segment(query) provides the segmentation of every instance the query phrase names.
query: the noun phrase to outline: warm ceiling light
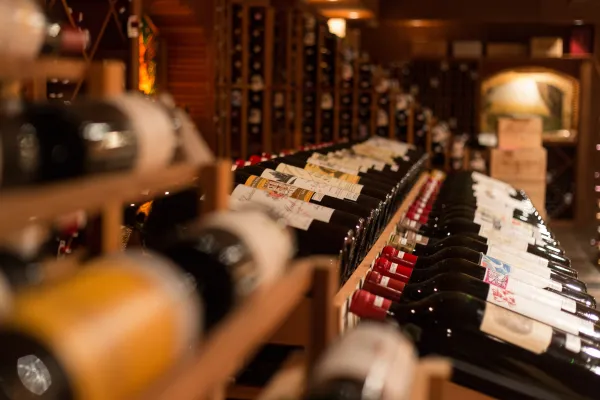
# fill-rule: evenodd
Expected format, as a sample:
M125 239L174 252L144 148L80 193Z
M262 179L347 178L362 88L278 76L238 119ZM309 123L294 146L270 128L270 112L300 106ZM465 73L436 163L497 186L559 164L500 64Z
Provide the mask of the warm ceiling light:
M584 23L584 21L580 19L576 19L578 20L574 20L574 25L583 25Z
M346 35L346 20L342 18L332 18L327 20L328 27L330 32L334 34L340 38L344 38Z
M410 20L409 23L410 26L419 27L423 26L424 25L424 21L420 20Z
M349 14L349 18L352 19L357 19L359 18L359 14L356 12L350 12Z

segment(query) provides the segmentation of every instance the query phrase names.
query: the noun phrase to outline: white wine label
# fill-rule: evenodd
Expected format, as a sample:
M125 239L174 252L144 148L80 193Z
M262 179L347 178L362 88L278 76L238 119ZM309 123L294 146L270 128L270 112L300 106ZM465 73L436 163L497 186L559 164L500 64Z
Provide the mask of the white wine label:
M285 164L279 164L276 169L276 171L291 175L296 176L305 180L313 182L325 184L353 193L360 194L364 186L329 176L321 174L312 173L301 168Z
M354 175L358 175L359 171L358 169L354 169L343 166L338 163L331 162L331 160L325 160L317 159L312 157L307 160L307 164L312 164L317 166L326 168L342 172L347 174Z
M320 202L324 197L325 195L320 193L316 193L312 196L312 200Z
M293 175L287 174L270 169L266 169L261 173L261 177L272 180L283 182L308 190L325 195L341 199L350 199L355 201L358 197L358 194L341 189L325 183L321 183L301 178Z
M386 276L383 276L379 284L382 286L387 287L389 283L390 278Z
M404 400L409 398L418 360L413 345L393 327L371 322L365 322L348 332L339 340L330 345L321 359L316 365L309 381L316 387L323 385L332 380L342 377L366 383L365 387L368 387L369 397L384 400Z
M486 236L488 245L496 245L507 246L512 248L516 251L526 252L529 248L529 244L533 244L526 240L522 240L516 237L507 235L502 232L498 231L490 230L490 235ZM531 241L535 242L534 238L530 238Z
M580 337L573 335L567 333L566 336L565 348L570 351L574 353L580 353L581 349L581 341Z
M507 290L494 286L490 286L486 300L490 303L510 310L571 334L577 335L582 331L586 332L593 328L593 323L576 316L551 307L543 303L534 301L518 295Z
M549 264L549 260L545 258L539 256L535 254L529 253L528 251L524 251L516 249L508 245L502 244L492 245L488 245L488 249L492 248L495 252L499 253L503 252L509 254L511 254L532 264L538 265L542 267L547 267Z
M561 292L563 286L559 283L519 268L516 268L497 259L481 254L480 265L486 268L487 270L484 280L492 285L506 288L509 280L515 279L531 286L543 289L549 288Z
M256 203L265 205L271 210L277 213L289 226L303 230L308 230L311 224L314 219L305 215L299 214L280 206L280 204L270 200L269 193L267 192L241 185L238 185L230 197L230 209L237 210L247 207L249 203ZM267 195L265 200L264 194Z
M509 264L521 268L526 269L543 277L550 278L551 271L548 267L548 260L539 258L537 259L527 259L521 255L516 255L506 251L503 247L495 246L489 246L485 254L491 257L496 258Z
M541 354L545 352L551 343L553 332L552 327L498 306L488 303L485 310L480 329L483 332L512 344L530 351L536 354Z
M570 313L576 313L576 302L573 300L556 293L551 292L525 283L516 279L511 278L509 275L501 275L500 277L498 272L488 269L483 280L491 285L498 287L525 298L545 304L556 310L563 310Z
M238 200L249 197L253 202L263 204L281 212L289 213L299 215L328 223L335 210L333 209L302 201L287 197L284 195L274 192L259 190L258 193L252 191L257 189L248 186L238 185L231 194L231 197Z
M512 232L508 229L500 229L500 227L496 227L484 225L481 225L481 228L479 232L479 235L484 237L488 239L488 240L496 238L499 240L505 240L504 238L508 237L517 242L525 243L530 244L536 244L536 239L531 235L522 235L516 234Z
M127 115L135 134L137 145L137 156L135 166L136 171L142 172L155 171L169 164L175 153L178 141L173 126L173 122L165 110L160 106L138 94L125 94L107 100Z

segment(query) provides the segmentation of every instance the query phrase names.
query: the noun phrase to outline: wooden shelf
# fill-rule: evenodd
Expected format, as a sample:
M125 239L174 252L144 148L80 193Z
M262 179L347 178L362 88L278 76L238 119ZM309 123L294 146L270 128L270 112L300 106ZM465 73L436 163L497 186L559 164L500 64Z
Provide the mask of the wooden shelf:
M143 192L172 191L192 185L199 179L201 185L209 176L211 170L217 170L224 174L220 177L231 175L230 162L221 161L213 165L202 167L185 164L169 167L149 175L143 175L132 172L101 175L48 185L31 187L7 191L0 195L0 222L0 238L16 231L33 222L46 222L59 215L82 209L89 212L101 211L105 206L119 204L143 200L150 197L144 195ZM218 194L208 189L206 195L210 197Z
M390 236L395 230L396 225L409 207L418 195L421 188L430 175L423 173L406 197L376 242L366 256L363 261L334 297L334 306L338 313L339 329L342 333L347 326L352 326L347 317L347 302L354 292L362 286L362 281L371 267L372 262L378 257L382 250L386 245Z
M78 80L85 76L87 72L88 63L81 59L57 58L44 58L34 61L14 61L3 63L0 67L0 77L7 79L54 78L61 79Z
M313 292L319 289L312 285L315 272L321 267L328 268L329 258L312 257L295 262L290 268L288 273L277 282L260 290L237 309L207 338L191 361L180 366L166 383L148 392L154 394L149 398L170 400L175 399L180 400L205 398L224 385L242 367L244 363L270 336L302 300L311 287Z

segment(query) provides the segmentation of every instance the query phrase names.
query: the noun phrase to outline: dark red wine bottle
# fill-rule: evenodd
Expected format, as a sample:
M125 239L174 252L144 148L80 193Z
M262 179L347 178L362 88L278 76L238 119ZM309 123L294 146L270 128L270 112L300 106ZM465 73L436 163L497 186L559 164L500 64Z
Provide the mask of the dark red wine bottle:
M444 273L420 283L405 283L382 275L376 271L369 271L365 281L390 289L397 293L391 300L403 302L418 301L438 292L445 291L455 291L462 292L503 307L507 307L518 313L529 316L568 332L577 329L579 322L575 320L566 323L564 327L557 326L535 317L539 311L536 304L542 304L545 309L549 307L552 311L542 318L554 315L558 312L565 313L595 324L600 323L600 312L561 295L525 284L515 280L510 280L510 286L499 287L459 272ZM367 287L363 285L364 289L387 298L386 295L373 292ZM530 307L532 310L519 311ZM560 321L570 321L570 317ZM584 328L591 329L589 324ZM580 333L573 331L572 333L577 335ZM560 314L556 317L560 319Z
M550 264L545 265L531 263L527 261L509 257L509 254L501 254L502 259L494 256L486 255L468 248L459 246L447 247L429 256L423 256L419 257L405 252L399 251L390 246L386 246L381 253L385 256L403 260L412 263L417 268L426 268L446 258L462 258L475 263L481 263L484 258L490 258L495 260L499 260L516 268L520 268L541 276L548 277L553 273L563 278L567 281L571 281L581 284L584 289L586 287L583 283L574 278L575 272L569 268L560 265ZM511 263L509 259L516 262Z
M568 394L566 398L593 398L596 394L595 388L589 387L589 381L600 381L599 377L593 372L600 363L597 343L566 333L534 320L463 293L453 292L437 293L421 301L404 304L395 303L364 291L356 291L349 309L363 319L393 320L413 337L421 355L436 354L447 356L474 363L522 380L526 379L552 386L557 393Z
M388 244L397 249L403 251L419 256L430 256L445 248L457 246L461 247L465 247L496 258L501 257L502 253L510 251L516 256L522 257L526 260L532 257L540 257L551 261L552 257L548 254L543 252L542 248L521 242L522 248L516 248L512 245L503 245L499 246L491 244L487 245L470 237L462 235L453 235L442 239L436 243L428 246L424 246L414 242L412 242L407 239L394 236L390 240ZM577 271L572 269L562 269L561 272L573 277L577 277Z
M581 285L575 285L571 282L564 282L564 277L553 274L548 278L530 273L487 258L482 263L476 263L460 258L449 258L438 262L430 267L422 269L416 269L403 263L395 263L386 258L378 258L374 265L374 270L382 274L404 282L417 283L425 281L443 273L452 272L463 273L495 286L503 288L509 288L515 285L524 284L555 293L576 301L583 305L592 308L596 308L596 302L593 297L581 290ZM520 282L516 284L512 284L513 279Z

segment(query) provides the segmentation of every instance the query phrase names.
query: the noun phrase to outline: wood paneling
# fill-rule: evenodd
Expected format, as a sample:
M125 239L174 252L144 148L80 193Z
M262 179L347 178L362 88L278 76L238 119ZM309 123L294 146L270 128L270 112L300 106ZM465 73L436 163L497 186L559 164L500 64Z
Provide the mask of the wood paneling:
M214 14L214 9L207 12L206 7L213 3L209 0L198 1L186 0L154 0L146 3L146 10L159 30L161 36L166 42L166 70L167 91L171 93L179 105L186 107L201 133L212 149L216 151L216 137L213 120L215 111L214 88L215 78L213 61L212 18L204 14Z
M447 19L452 20L486 22L506 22L510 23L525 22L565 22L580 19L592 21L600 21L600 2L591 0L587 1L547 0L488 0L484 1L478 0L423 0L415 1L381 0L379 14L381 19Z

